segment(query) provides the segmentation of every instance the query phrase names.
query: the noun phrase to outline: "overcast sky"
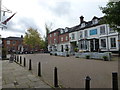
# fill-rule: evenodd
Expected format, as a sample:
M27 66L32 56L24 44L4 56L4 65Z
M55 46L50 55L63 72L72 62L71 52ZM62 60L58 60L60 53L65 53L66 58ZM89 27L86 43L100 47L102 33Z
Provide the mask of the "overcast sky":
M0 30L0 35L1 33L2 37L15 36L19 36L24 35L24 34L29 27L33 27L34 28L39 30L37 31L41 34L42 38L45 34L45 23L50 23L54 24L52 26L53 30L57 29L58 28L72 27L79 24L80 22L79 18L82 14L83 15L85 20L88 21L89 21L94 17L92 16L102 17L103 15L100 9L98 8L101 6L106 6L106 3L109 1L107 0L2 0L2 5L4 6L12 11L12 13L6 13L6 16L2 17L3 21L6 17L12 16L11 15L16 12L18 13L8 22L7 27L9 28L2 30Z

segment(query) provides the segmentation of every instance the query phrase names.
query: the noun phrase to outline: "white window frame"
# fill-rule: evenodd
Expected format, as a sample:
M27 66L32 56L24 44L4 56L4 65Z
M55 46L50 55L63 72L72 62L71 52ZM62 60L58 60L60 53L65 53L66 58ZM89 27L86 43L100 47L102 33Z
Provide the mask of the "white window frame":
M107 47L107 40L105 38L101 38L100 40L101 44L101 48L106 49ZM102 40L105 40L105 47L102 46Z
M52 34L50 34L50 37L52 37Z
M83 33L84 32L80 31L80 38L83 38Z
M10 45L10 40L7 40L7 44Z
M61 41L63 41L63 37L61 37Z
M100 27L100 35L102 35L106 34L105 26L101 26ZM102 31L102 30L104 30L104 34ZM104 27L104 29L102 28Z
M68 40L68 36L66 36L66 42Z
M116 38L115 37L111 37L110 40L110 45L111 49L113 49L117 48L117 44L116 46L117 41L116 43ZM115 42L115 47L112 47L113 40L112 42L111 39L115 39L115 40L114 44Z
M54 33L54 36L56 36L56 33Z

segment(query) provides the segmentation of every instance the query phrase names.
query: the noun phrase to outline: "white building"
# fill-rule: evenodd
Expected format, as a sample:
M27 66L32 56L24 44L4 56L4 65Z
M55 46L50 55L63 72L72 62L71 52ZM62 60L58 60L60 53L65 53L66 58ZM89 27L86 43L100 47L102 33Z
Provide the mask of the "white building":
M80 24L75 26L71 28L66 29L62 29L58 31L58 43L56 44L57 50L57 51L61 51L64 52L67 44L67 48L68 47L70 52L74 52L76 47L77 49L78 47L79 51L81 51L96 52L101 51L103 52L108 51L117 52L119 51L118 36L119 35L118 32L109 27L109 25L107 24L102 24L99 22L103 19L101 18L99 18L94 16L92 20L87 22L83 20L85 19L84 18L82 15L80 18ZM65 40L66 35L67 36L69 37L69 40ZM65 33L65 30L67 30L68 34ZM64 31L61 31L62 30Z

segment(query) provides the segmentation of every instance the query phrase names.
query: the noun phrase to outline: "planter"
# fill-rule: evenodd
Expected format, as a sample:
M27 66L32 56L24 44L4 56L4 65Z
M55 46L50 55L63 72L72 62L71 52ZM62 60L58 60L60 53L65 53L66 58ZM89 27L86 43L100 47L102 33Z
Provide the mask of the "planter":
M66 56L67 57L69 57L68 53Z
M90 59L90 55L86 55L85 57L86 59Z
M57 53L55 53L55 56L57 56Z
M103 56L103 59L104 61L108 61L108 57L107 56Z

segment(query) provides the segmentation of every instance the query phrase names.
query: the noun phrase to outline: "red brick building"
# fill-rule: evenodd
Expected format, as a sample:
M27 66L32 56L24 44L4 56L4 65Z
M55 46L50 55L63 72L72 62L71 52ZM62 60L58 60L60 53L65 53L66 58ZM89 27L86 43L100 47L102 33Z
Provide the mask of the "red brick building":
M41 52L41 50L40 46L36 46L35 48L30 47L29 45L25 45L23 42L23 36L19 37L12 37L2 38L2 47L6 49L8 53L10 53L12 49L13 52L20 53L30 53L37 52Z
M3 48L6 48L8 53L12 50L15 52L23 52L23 36L19 37L12 37L2 38L2 44Z
M68 46L69 42L69 35L68 31L69 33L69 28L66 27L65 29L61 28L59 28L54 31L49 33L48 36L48 50L51 51L62 51L63 52L67 47L68 49L69 44Z

